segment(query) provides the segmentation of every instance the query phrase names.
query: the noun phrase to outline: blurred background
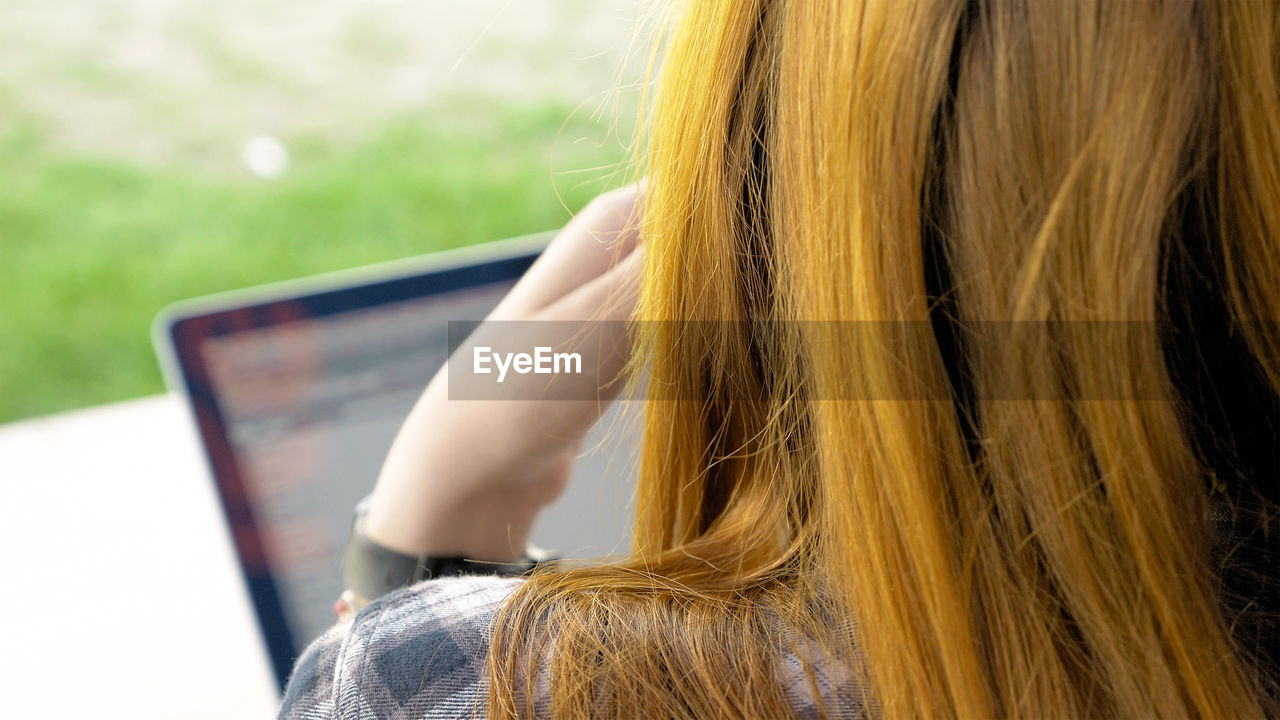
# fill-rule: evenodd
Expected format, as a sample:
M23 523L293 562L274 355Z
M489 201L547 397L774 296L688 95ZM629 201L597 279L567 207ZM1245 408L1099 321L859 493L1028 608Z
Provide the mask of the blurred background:
M636 30L641 0L4 0L0 22L0 423L160 392L163 388L149 340L149 325L159 309L173 300L557 227L602 188L624 182L648 47Z
M0 5L0 507L0 577L13 608L0 668L5 717L272 718L280 698L214 485L183 397L165 392L149 332L160 309L181 299L557 228L598 192L631 180L632 141L649 52L644 0L4 0ZM613 522L602 501L588 495L577 515ZM350 480L371 485L375 469Z

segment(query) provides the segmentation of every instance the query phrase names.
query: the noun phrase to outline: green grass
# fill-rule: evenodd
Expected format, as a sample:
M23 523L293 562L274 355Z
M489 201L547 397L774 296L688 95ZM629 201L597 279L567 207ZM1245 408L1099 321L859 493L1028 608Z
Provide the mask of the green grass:
M162 306L179 299L558 227L593 195L625 178L618 165L628 154L600 123L558 104L506 105L456 98L442 105L387 122L358 141L339 142L321 137L284 138L293 156L289 173L272 182L249 175L185 169L177 162L161 166L67 153L43 136L37 124L27 123L0 137L0 422L159 392L163 388L149 339L150 324Z

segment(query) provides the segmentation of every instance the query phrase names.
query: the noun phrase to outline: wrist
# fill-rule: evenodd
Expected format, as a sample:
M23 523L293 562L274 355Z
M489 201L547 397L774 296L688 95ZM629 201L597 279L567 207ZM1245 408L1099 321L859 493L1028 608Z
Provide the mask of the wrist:
M453 487L451 492L430 492L433 488L421 483L412 494L388 491L381 483L372 495L364 522L364 531L370 540L402 554L465 557L486 561L508 562L524 554L531 528L542 505L517 493L486 489L460 493Z
M348 619L372 600L400 588L407 587L420 581L459 575L521 575L529 573L541 563L555 559L545 551L529 546L517 557L503 561L482 560L466 556L434 553L408 554L388 547L369 536L365 526L372 498L367 498L357 504L342 564L342 575L346 589L333 607L339 619Z

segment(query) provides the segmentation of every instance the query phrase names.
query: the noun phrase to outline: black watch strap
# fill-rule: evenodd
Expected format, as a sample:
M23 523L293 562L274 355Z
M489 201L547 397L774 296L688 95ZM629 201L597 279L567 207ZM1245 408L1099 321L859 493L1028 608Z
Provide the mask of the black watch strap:
M349 539L342 563L342 576L347 588L366 600L372 600L394 590L431 578L470 574L493 575L521 575L554 558L533 548L527 550L525 556L516 561L507 563L471 560L464 557L426 555L417 557L392 550L376 543L366 536L362 527L369 501L367 497L357 505Z

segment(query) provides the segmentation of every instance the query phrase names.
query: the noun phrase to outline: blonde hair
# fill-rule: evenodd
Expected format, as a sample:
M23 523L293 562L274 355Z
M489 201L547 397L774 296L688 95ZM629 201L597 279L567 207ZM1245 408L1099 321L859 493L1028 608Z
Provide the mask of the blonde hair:
M881 717L1256 717L1275 712L1268 670L1233 635L1213 557L1209 473L1168 362L1169 254L1199 241L1219 266L1221 303L1246 340L1266 393L1280 384L1280 5L1253 1L704 0L683 5L670 35L647 138L646 270L636 364L649 380L633 554L625 561L544 572L525 583L495 620L488 711L492 717L532 716L535 699L526 673L542 672L548 712L557 717L784 717L793 711L779 655L801 658L804 690L823 713L852 702ZM859 690L839 693L841 673Z

